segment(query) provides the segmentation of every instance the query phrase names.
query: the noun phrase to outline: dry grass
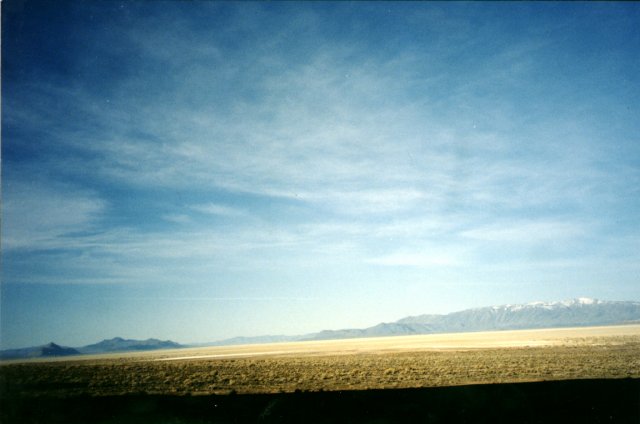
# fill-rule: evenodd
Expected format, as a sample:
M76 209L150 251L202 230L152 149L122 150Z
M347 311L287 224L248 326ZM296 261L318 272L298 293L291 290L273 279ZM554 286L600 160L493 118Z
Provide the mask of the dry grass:
M136 393L169 394L274 393L280 392L447 386L475 383L493 383L590 378L640 378L640 325L594 329L479 333L324 342L298 343L199 349L159 352L152 355L146 354L40 362L36 361L1 365L0 370L4 389L16 395L36 396L41 395L68 396L81 394L96 395L116 395Z

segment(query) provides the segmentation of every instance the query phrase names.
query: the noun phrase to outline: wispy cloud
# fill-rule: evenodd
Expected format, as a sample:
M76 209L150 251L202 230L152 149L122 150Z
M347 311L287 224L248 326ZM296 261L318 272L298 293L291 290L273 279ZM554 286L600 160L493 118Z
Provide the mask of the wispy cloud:
M157 56L154 34L136 30L129 34L141 56L163 62L180 55L186 66L174 69L186 82L170 105L155 101L143 88L147 82L133 78L113 93L118 107L95 108L96 100L91 93L75 90L61 96L90 114L89 121L102 124L97 140L94 126L79 130L60 129L56 138L101 160L89 159L98 174L109 180L146 187L165 187L181 190L194 185L236 192L288 198L326 210L351 214L411 212L416 213L451 208L462 201L475 207L539 204L566 197L573 185L559 191L553 164L543 172L538 172L539 164L510 158L521 144L506 139L512 135L494 125L476 128L463 117L475 114L468 111L458 117L444 117L429 104L429 86L459 83L438 80L439 72L432 76L434 83L418 77L421 64L417 51L369 58L363 64L349 57L361 55L360 46L314 46L305 61L291 63L286 53L260 49L236 58L236 64L250 61L258 65L245 77L255 94L249 99L233 95L222 112L215 91L238 83L232 73L225 73L217 66L224 63L214 43L196 44L186 51L180 39L189 40L196 31L184 22L164 22L185 36L161 47L166 54ZM521 119L514 116L513 107L499 100L489 104L483 99L482 104L514 125ZM458 90L451 100L473 109L481 96L473 90ZM123 93L135 91L146 105L142 110ZM480 86L485 73L471 74L464 84ZM135 110L137 132L131 132L131 123L122 110ZM229 216L235 212L218 208L214 214ZM426 92L427 101L414 94ZM197 64L195 73L187 64ZM96 142L85 143L87 135ZM437 96L440 103L448 96ZM516 52L516 59L526 57Z
M463 237L479 240L495 242L513 242L523 244L533 243L550 240L565 240L581 236L586 235L587 231L582 223L574 222L549 221L522 221L518 222L498 223L469 230L462 232Z
M239 208L229 207L231 206L222 205L209 202L211 203L200 204L191 206L191 209L206 214L233 217L245 216L247 215L245 211Z
M250 6L251 13L232 13L213 37L201 38L203 31L180 6L174 15L157 12L136 26L124 26L114 37L96 30L94 38L112 37L134 52L127 64L140 72L114 76L107 90L96 90L82 78L64 88L47 78L19 87L35 101L12 105L11 125L42 126L55 147L53 159L42 159L51 172L90 169L91 184L165 193L198 192L197 198L179 202L158 197L151 212L167 222L200 226L204 217L247 218L261 229L220 228L210 221L200 231L208 236L195 239L202 252L215 251L211 240L225 240L229 246L247 246L270 242L282 243L279 237L286 233L286 243L310 243L323 252L348 241L360 254L386 238L402 242L432 240L527 243L557 238L571 240L596 232L598 217L591 217L587 206L594 196L607 197L606 190L614 182L621 191L620 175L637 179L635 169L602 167L602 146L594 140L591 123L559 109L557 118L540 95L530 95L528 105L512 94L540 71L539 62L553 43L536 32L511 43L478 30L462 15L453 17L436 8L402 18L408 26L423 18L440 42L394 49L386 45L373 54L366 39L346 43L321 33L324 24L318 12L294 7L284 26L267 8ZM105 205L86 193L68 198L81 229L93 224ZM167 245L167 252L194 252L185 245L192 236L172 228L156 228L149 235ZM83 117L62 126L53 104L61 104L71 115ZM250 28L271 17L272 37L264 38ZM488 36L495 54L480 56L472 54ZM166 78L155 78L152 90L148 78L159 67L172 69ZM283 200L291 210L275 208L267 213L261 205ZM256 208L235 206L251 196L261 199ZM217 199L220 193L237 196L231 204ZM442 25L457 28L455 35L437 32ZM4 240L9 247L18 238L36 240L36 229L29 236ZM114 54L107 43L95 43L100 52ZM292 221L284 230L273 223L279 219ZM445 59L458 55L454 66L444 66ZM301 54L296 56L282 46L294 46ZM134 228L126 230L143 238L144 231ZM238 39L236 48L229 48L229 37Z
M406 267L445 267L458 266L463 264L460 258L450 254L433 252L431 253L395 253L390 255L368 259L367 262L376 265Z
M189 215L183 214L167 214L162 216L162 218L167 221L179 224L186 224L191 222L191 219Z
M82 233L96 229L99 221L106 211L107 203L96 195L87 190L70 185L39 181L10 181L3 186L3 204L2 235L3 249L22 249L39 250L50 245L53 241L76 235L82 238Z

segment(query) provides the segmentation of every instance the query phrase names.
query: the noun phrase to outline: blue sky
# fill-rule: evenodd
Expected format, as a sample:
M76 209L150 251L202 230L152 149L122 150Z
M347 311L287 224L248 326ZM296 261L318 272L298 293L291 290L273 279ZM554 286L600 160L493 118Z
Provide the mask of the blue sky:
M112 337L173 339L179 342L209 341L240 335L297 334L333 328L362 327L421 313L444 313L470 307L586 296L614 300L640 300L640 6L635 3L364 3L61 2L4 1L2 19L2 347L16 347L50 342L76 346Z

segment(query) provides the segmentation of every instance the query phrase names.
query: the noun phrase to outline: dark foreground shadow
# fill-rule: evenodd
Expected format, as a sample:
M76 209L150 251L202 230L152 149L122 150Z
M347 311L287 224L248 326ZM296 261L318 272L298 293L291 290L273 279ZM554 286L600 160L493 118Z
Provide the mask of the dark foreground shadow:
M35 398L12 398L10 393L3 393L0 417L1 424L54 423L77 424L110 423L156 423L160 424L239 423L441 423L457 422L478 423L513 422L526 423L640 423L640 380L621 379L617 380L576 380L532 383L477 385L437 388L250 395L206 396L166 396L134 395L105 397Z

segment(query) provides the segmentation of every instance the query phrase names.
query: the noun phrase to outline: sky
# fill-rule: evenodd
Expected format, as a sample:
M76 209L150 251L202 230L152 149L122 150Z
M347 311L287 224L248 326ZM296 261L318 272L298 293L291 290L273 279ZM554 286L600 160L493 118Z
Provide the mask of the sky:
M127 2L6 0L2 2L2 264L0 347L11 348L49 343L80 347L110 337L170 339L181 343L206 342L237 336L303 334L327 329L360 328L424 313L446 313L472 307L589 297L607 300L640 300L640 3L335 2Z

